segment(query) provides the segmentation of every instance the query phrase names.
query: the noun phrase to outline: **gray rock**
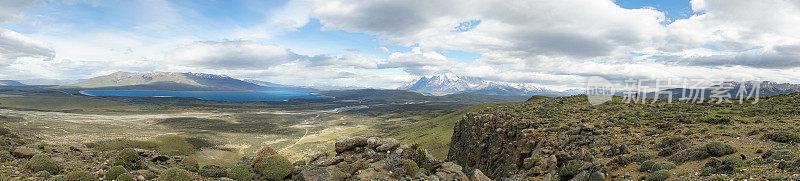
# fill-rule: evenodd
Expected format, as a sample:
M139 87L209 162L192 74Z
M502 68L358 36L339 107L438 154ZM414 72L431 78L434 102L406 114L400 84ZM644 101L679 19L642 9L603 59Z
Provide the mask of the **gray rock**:
M472 176L470 178L471 181L490 181L492 180L485 175L478 169L475 169L473 172Z
M296 179L303 181L318 181L339 180L345 180L348 176L346 173L342 172L335 166L330 166L328 167L315 167L303 170L299 174Z
M581 172L574 176L573 178L569 179L569 181L587 181L589 179L590 175L589 173L585 171L581 171Z
M604 174L600 172L594 172L590 175L589 180L590 181L601 181L605 180L605 174Z
M399 145L399 141L395 140L397 139L390 138L388 138L381 141L381 145L376 148L376 150L382 152L390 150L395 148Z
M355 147L362 146L366 146L368 142L366 138L357 136L355 137L348 137L338 141L335 144L335 150L337 153L341 153Z

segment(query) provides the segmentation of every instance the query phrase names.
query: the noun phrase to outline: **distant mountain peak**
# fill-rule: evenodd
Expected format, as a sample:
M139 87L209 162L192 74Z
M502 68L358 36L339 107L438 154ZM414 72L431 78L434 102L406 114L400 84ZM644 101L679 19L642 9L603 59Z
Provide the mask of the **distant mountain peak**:
M402 90L409 90L437 95L441 95L457 93L472 93L490 95L532 95L542 93L551 93L556 92L551 90L543 88L535 84L527 83L513 83L493 81L489 81L474 77L458 76L451 73L436 75L428 77L429 76L424 76L417 80L406 84L398 88Z

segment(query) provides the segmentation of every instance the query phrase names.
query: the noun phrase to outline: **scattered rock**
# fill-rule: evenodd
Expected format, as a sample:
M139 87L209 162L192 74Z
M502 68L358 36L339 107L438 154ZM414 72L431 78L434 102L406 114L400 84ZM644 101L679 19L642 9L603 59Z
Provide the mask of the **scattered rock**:
M32 157L37 154L41 153L43 152L29 147L24 146L20 146L15 148L12 153L14 157L19 158L23 158L28 159Z
M471 179L471 181L491 181L491 179L484 175L480 170L476 169L473 172Z

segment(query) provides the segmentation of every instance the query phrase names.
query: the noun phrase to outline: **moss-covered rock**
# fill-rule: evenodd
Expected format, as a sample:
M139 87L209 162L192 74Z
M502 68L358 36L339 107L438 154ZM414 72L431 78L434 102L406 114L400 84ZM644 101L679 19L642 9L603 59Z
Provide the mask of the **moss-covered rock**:
M131 170L137 170L142 168L142 166L139 160L141 159L137 152L133 149L129 148L125 148L117 153L115 160L114 165L119 165Z
M119 165L112 167L105 173L105 180L114 180L118 176L125 173L129 173L128 172L123 166Z
M239 181L251 181L253 178L253 174L251 171L251 167L246 165L235 165L228 171L227 176L229 178Z
M189 181L193 180L193 177L190 172L180 168L174 167L172 167L163 172L155 181Z
M28 168L35 172L43 171L47 171L52 174L56 174L59 173L59 167L48 155L42 154L38 154L34 156L29 160L28 164Z
M282 156L278 155L260 155L253 160L253 166L256 173L259 174L265 178L271 180L281 180L290 174L293 170L293 166L289 160Z
M98 180L95 176L90 173L86 171L73 171L66 175L67 181L96 181Z
M417 163L410 159L406 159L404 160L403 161L403 166L405 170L407 175L412 177L419 171L419 167L417 164Z

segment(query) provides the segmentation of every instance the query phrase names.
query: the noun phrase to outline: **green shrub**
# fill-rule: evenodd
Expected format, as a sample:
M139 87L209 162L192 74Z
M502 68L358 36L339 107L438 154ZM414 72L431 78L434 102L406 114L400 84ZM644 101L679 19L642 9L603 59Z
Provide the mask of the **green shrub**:
M251 181L253 177L253 173L251 171L251 167L246 165L234 165L227 174L228 177L235 180L240 181Z
M792 160L797 157L796 156L795 154L792 150L788 149L770 149L762 154L761 156L763 159L767 159L769 161L779 161L783 160L787 161Z
M86 171L74 171L66 175L67 181L96 181L98 180L95 176L90 173Z
M779 131L779 132L770 133L764 134L764 138L778 142L782 143L799 142L800 142L800 136L797 136L799 135L788 132Z
M640 168L639 171L642 172L654 172L662 170L670 170L675 168L677 166L673 163L668 161L656 162L649 160L642 163Z
M651 170L655 164L655 162L651 160L647 160L647 161L641 163L639 171L642 172L646 172Z
M38 154L36 155L35 155L30 159L28 163L28 167L34 172L45 171L47 171L52 174L56 174L59 173L59 168L57 164L47 155L43 154Z
M189 181L193 180L191 173L183 169L176 167L171 167L162 173L159 177L154 180L157 181Z
M67 177L63 175L56 175L52 177L51 177L49 181L67 181ZM0 180L2 180L1 178Z
M721 160L715 158L709 159L709 161L705 164L705 168L709 169L713 173L731 173L735 171L737 167L740 167L743 163L743 162L739 157L731 156L732 157L727 157Z
M715 175L711 175L707 180L708 181L726 181L730 180L727 175L723 174L713 174Z
M672 155L677 152L688 148L691 143L691 142L688 138L680 136L675 136L677 137L671 137L663 139L657 146L657 147L661 151L659 151L658 155L664 157Z
M199 166L196 160L191 157L186 156L188 157L183 158L179 164L180 167L188 171L194 172L198 172L199 170Z
M576 175L580 172L583 165L583 162L579 160L572 160L558 170L559 175L563 178L571 178Z
M417 163L410 159L406 159L404 160L403 161L403 166L405 170L407 175L412 177L419 171L419 167L417 164Z
M289 160L282 156L278 155L261 155L256 157L253 162L253 165L255 172L261 175L270 180L281 180L292 173L293 167Z
M137 170L141 168L142 168L141 163L138 161L141 159L137 152L134 149L130 148L125 148L117 153L115 160L114 165L119 165L131 170Z
M1 151L0 152L0 162L2 162L13 161L14 159L14 158L9 151L3 150Z
M629 158L630 158L630 161L635 162L641 163L645 161L649 160L653 157L646 151L637 151L637 152L632 154Z
M257 152L257 155L274 155L278 153L273 149L274 148L269 147L265 147L263 148Z
M129 173L128 172L123 166L117 165L118 166L111 167L105 174L105 180L114 180L118 176L125 173Z
M649 181L666 181L670 176L670 174L668 170L661 170L652 173L649 175L648 176L646 180Z
M700 117L697 121L699 122L713 124L727 124L733 121L732 120L732 119L728 117L722 116L705 116L704 117Z
M117 181L134 181L134 176L132 174L128 173L121 173L123 174L119 174L117 177L116 176L114 180Z
M705 152L707 152L709 156L712 156L717 157L735 153L735 149L731 146L730 145L715 141L716 142L711 142L706 144L704 147Z
M33 175L36 177L45 178L50 176L51 175L50 172L42 170L42 171L37 172Z

